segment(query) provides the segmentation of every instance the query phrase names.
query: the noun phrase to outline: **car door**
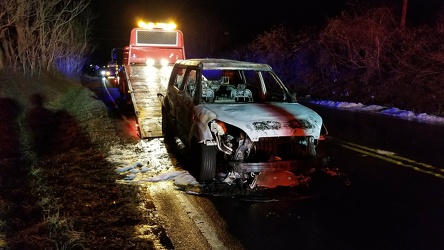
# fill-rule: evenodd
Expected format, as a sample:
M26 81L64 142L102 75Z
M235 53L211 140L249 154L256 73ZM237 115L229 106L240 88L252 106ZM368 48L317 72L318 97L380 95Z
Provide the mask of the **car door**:
M188 138L192 125L194 121L193 108L197 100L196 95L201 92L198 91L197 70L196 68L188 68L185 73L182 85L178 94L178 103L175 109L176 120L176 124L181 140L188 142Z
M183 84L184 73L186 69L185 68L180 66L181 65L176 65L173 69L173 73L168 84L168 87L164 105L165 105L165 112L166 110L168 116L171 120L172 121L171 125L177 130L176 126L176 106L179 105L179 101L178 97L180 94L181 89Z

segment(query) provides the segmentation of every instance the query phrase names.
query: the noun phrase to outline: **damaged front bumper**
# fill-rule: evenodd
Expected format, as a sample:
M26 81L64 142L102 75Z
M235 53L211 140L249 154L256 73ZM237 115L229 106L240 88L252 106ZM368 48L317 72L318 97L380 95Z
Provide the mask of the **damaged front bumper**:
M308 159L296 160L280 160L265 162L245 162L231 161L227 163L232 169L232 171L240 173L261 172L284 171L296 172L305 173L312 171L315 169L320 168L327 166L328 162L328 157L323 158Z
M296 160L290 160L263 162L241 162L231 161L227 164L231 167L231 171L224 180L225 183L232 184L239 180L247 184L252 189L257 187L274 188L280 186L294 187L303 185L308 186L312 179L311 175L316 172L320 172L326 175L332 176L343 175L336 169L331 169L327 167L328 163L328 157L320 158Z

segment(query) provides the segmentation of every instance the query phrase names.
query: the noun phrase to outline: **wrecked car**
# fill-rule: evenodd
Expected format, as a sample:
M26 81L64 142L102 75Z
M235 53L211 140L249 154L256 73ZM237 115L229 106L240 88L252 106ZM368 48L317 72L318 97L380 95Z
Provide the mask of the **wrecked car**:
M324 167L328 157L323 153L322 143L327 133L321 117L313 110L297 102L296 97L278 77L269 65L235 60L206 58L198 59L179 60L175 64L170 77L166 93L162 98L162 130L165 141L178 137L189 150L193 169L197 180L203 182L214 180L222 175L226 183L240 180L251 187L260 186L270 187L283 186L294 186L306 181L310 174Z

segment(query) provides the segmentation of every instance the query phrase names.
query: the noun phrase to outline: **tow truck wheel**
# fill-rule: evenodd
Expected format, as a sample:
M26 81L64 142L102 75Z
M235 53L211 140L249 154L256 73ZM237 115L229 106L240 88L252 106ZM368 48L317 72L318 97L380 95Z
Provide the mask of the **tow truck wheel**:
M216 174L216 150L215 146L207 146L201 143L195 143L193 146L192 162L193 166L192 167L197 170L197 180L201 182L209 181L214 179Z

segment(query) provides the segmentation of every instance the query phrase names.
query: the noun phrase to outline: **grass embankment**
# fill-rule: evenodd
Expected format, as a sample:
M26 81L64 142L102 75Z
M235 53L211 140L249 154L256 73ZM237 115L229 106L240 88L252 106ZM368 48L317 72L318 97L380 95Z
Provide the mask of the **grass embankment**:
M20 76L13 76L3 73L0 77L0 164L0 249L125 249L129 248L146 249L158 248L156 239L164 232L153 223L154 215L148 213L155 210L146 195L139 187L117 184L114 169L105 159L107 152L111 145L120 143L103 102L90 90L78 82L65 80L44 75L37 78L27 78Z

